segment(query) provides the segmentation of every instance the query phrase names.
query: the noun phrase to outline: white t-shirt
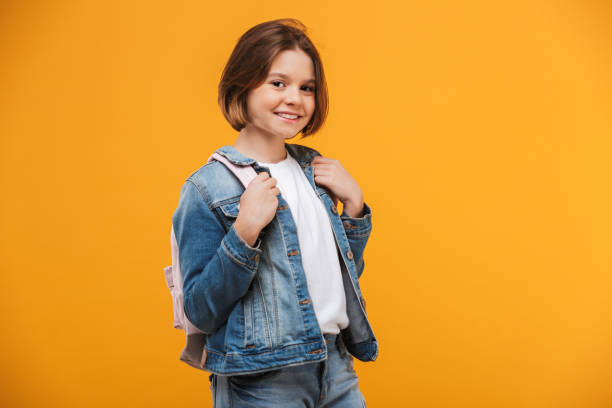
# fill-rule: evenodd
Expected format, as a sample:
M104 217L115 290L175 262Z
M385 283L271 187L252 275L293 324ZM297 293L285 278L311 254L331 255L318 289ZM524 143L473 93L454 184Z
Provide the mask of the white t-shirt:
M277 163L257 162L262 166L268 167L272 176L277 179L277 184L282 196L288 203L293 218L296 224L303 267L306 276L308 288L315 313L320 327L323 334L329 333L337 334L350 323L346 311L346 301L336 244L331 224L324 205L310 184L297 161L287 152L286 159Z

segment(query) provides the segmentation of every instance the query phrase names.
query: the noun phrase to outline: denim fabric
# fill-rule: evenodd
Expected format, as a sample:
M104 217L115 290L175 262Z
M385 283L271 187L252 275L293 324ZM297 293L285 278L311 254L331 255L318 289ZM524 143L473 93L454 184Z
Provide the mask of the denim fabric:
M260 407L273 408L362 408L366 406L364 397L359 388L358 378L353 367L353 357L347 352L338 335L325 334L327 344L328 358L323 361L302 365L285 367L267 372L248 375L224 376L217 376L213 373L209 378L214 408L227 408L231 407L252 408Z
M221 375L260 373L271 369L323 361L327 358L327 348L312 306L302 263L296 227L286 200L279 193L277 213L273 219L260 233L253 248L240 238L233 226L239 211L239 201L245 187L221 162L214 161L204 165L189 176L181 189L179 203L172 220L179 251L179 259L183 281L184 308L187 318L207 336L205 370ZM310 162L319 152L305 146L285 143L286 149L298 162L307 178L326 208L334 234L341 263L349 326L339 332L350 354L362 361L374 361L378 354L378 343L366 315L365 304L358 281L364 269L363 253L372 228L370 207L365 202L362 216L350 217L345 213L339 214L326 189L314 183L314 172ZM255 160L244 156L229 144L216 150L235 164L252 165L256 172L270 172L268 167L259 166Z

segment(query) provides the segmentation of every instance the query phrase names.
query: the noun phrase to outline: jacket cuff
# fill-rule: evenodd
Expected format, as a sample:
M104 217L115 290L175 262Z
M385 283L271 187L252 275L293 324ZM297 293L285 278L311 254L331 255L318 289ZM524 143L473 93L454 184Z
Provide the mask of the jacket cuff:
M364 202L362 213L362 217L352 217L348 215L344 209L340 217L343 223L344 228L347 236L355 236L368 234L372 230L371 213L371 208Z
M232 225L222 242L223 251L235 262L240 265L246 266L250 269L255 270L259 262L260 257L263 250L260 249L261 243L261 239L259 236L255 243L255 247L250 246L240 237L232 224Z

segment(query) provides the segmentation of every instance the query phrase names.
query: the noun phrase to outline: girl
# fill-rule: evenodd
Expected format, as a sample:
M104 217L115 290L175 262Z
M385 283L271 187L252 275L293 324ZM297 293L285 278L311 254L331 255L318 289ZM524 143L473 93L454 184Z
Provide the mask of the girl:
M315 149L285 142L301 132L303 137L314 134L324 123L328 104L325 78L319 55L299 20L281 19L262 23L248 30L239 40L223 72L219 87L219 104L226 119L239 134L234 144L216 150L235 165L252 166L257 175L245 189L229 169L220 161L211 161L190 175L182 188L178 207L172 216L183 278L184 311L189 320L207 335L205 369L209 370L214 407L365 407L353 366L353 357L366 361L374 361L378 354L378 344L368 320L358 280L364 268L363 252L371 230L371 211L358 184L337 160L323 157ZM337 214L337 200L343 201L343 214Z

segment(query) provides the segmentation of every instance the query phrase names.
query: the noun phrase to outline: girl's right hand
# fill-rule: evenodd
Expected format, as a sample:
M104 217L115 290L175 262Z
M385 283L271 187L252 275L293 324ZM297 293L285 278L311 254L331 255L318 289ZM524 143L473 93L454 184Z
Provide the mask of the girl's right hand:
M234 227L239 236L250 246L254 245L260 232L275 216L278 205L278 200L276 196L281 192L276 186L277 180L264 171L259 173L248 185L240 198L239 207L239 213L234 225Z

